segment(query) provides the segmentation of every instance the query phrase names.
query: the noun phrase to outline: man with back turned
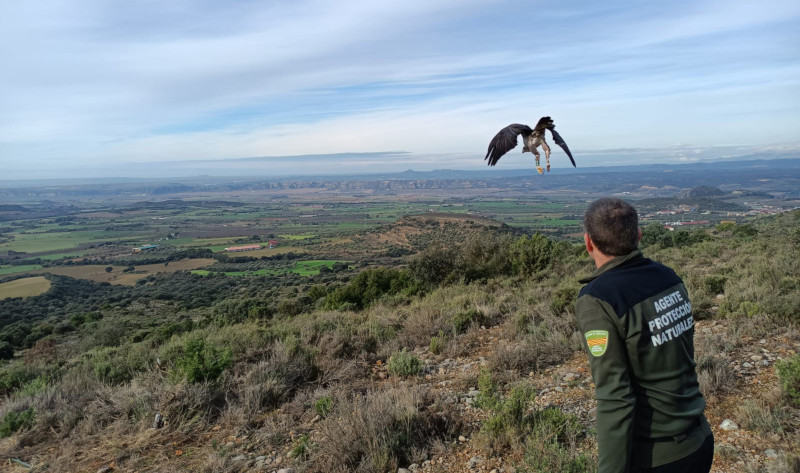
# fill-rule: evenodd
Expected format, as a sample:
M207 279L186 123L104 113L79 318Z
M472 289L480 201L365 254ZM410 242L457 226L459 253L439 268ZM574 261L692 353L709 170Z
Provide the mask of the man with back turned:
M585 246L597 269L581 282L586 284L580 292L575 311L578 324L589 355L592 375L596 388L599 455L599 473L624 472L655 472L708 473L712 464L714 440L704 414L705 401L699 390L694 359L694 332L691 305L685 285L672 269L644 257L637 247L641 236L636 209L620 199L602 198L590 204L584 216Z

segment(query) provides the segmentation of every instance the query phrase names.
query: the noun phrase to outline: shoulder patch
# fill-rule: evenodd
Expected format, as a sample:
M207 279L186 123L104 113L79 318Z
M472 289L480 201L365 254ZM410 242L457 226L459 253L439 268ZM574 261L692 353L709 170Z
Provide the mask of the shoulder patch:
M596 357L602 356L606 351L608 340L608 331L604 330L592 330L585 333L585 336L590 353Z

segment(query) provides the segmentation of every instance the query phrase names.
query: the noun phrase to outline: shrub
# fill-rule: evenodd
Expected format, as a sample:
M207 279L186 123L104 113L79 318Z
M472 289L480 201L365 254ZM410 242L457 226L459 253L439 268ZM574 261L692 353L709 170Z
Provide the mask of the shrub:
M388 366L389 372L395 375L403 377L417 375L421 369L421 360L414 354L406 351L404 348L403 350L392 355L389 361Z
M721 394L729 391L733 389L737 379L735 373L726 360L722 357L702 355L697 358L697 375L701 393L706 396Z
M554 241L539 233L536 233L528 238L523 236L513 243L511 250L511 259L512 267L517 274L523 276L529 276L537 273L549 267L553 261L557 258L559 246Z
M707 291L711 294L720 294L724 292L725 285L727 281L727 277L720 275L708 275L704 281L704 285Z
M498 388L497 384L494 380L490 371L482 369L479 375L478 384L479 393L474 402L474 406L485 409L493 409L499 401L497 390Z
M14 354L14 350L13 346L8 343L4 341L0 341L0 360L13 358Z
M535 398L535 389L529 385L521 384L514 387L505 399L495 402L491 409L492 414L483 424L481 432L485 437L490 448L495 451L511 446L517 446L521 444L533 424L535 418L533 413L529 413L529 408L533 405Z
M578 452L576 448L576 440L583 434L581 426L576 416L564 412L557 408L547 408L536 413L532 430L526 440L526 448L523 466L517 471L579 473L592 472L596 470L594 461L584 454Z
M471 308L459 312L451 318L451 324L455 334L461 334L465 332L473 325L479 325L484 322L485 316L483 312L475 308Z
M780 361L777 365L776 369L784 395L795 405L800 406L800 355L796 355L789 359Z
M550 304L550 308L553 314L560 316L569 308L574 306L580 289L576 286L571 285L558 288L553 294Z
M385 295L392 295L400 293L413 293L415 289L412 279L408 272L394 269L382 268L363 270L346 285L338 288L326 296L324 305L325 309L340 310L345 304L358 310L363 309Z
M315 401L314 408L318 415L323 418L327 417L333 408L333 399L329 396L323 396Z
M357 471L361 473L383 473L389 471L397 471L399 466L422 461L426 458L430 447L436 441L446 441L462 429L462 425L448 408L432 409L424 407L435 403L430 393L413 388L371 392L338 402L331 414L319 424L317 435L311 449L309 471Z
M182 356L177 360L176 367L179 373L191 383L216 380L224 370L228 368L232 362L232 354L230 349L226 349L221 351L212 346L207 346L204 340L199 338L191 338L184 341Z
M292 458L305 458L309 455L310 438L307 434L303 434L297 441L293 448L290 450L289 455Z
M454 271L454 262L458 260L458 252L456 247L429 246L422 251L411 260L409 264L409 270L414 279L422 286L429 289L433 288L447 281L451 276Z
M432 337L429 346L429 351L432 353L437 355L441 353L446 345L447 339L443 331L440 330L438 334Z
M33 424L35 414L33 408L27 408L29 409L19 412L11 411L7 412L0 424L0 438L8 437L20 430L30 428Z
M740 424L744 428L764 434L785 433L784 425L788 426L791 421L791 416L787 410L780 406L770 406L767 402L760 400L746 399L738 408L736 412L736 419Z

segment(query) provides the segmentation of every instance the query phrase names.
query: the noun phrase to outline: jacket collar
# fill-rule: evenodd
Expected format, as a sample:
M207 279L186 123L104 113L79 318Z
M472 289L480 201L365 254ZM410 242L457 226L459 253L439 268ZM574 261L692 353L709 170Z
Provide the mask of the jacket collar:
M592 272L589 276L579 280L579 282L584 284L590 282L609 270L613 269L635 259L642 258L642 254L641 250L637 249L627 255L617 256Z

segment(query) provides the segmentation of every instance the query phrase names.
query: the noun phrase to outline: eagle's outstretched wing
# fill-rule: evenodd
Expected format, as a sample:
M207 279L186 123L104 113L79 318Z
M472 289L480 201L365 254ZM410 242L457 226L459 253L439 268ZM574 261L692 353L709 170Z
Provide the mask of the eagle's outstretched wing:
M575 168L576 166L575 162L571 153L567 146L566 142L563 139L553 128L549 128L553 136L554 142L558 145L565 151L572 163Z
M488 165L494 166L501 157L517 145L517 137L521 134L525 137L531 134L533 130L529 126L521 124L512 124L499 131L489 144L485 160L488 160Z

